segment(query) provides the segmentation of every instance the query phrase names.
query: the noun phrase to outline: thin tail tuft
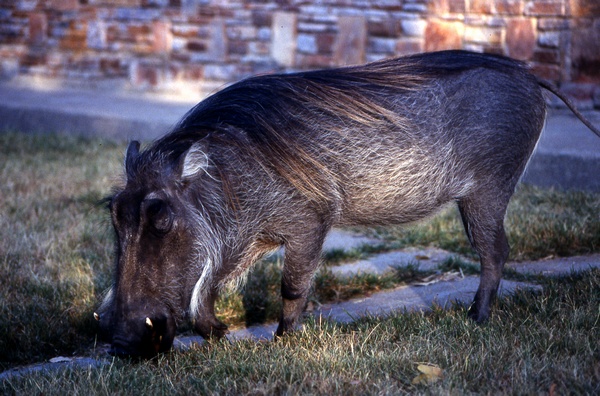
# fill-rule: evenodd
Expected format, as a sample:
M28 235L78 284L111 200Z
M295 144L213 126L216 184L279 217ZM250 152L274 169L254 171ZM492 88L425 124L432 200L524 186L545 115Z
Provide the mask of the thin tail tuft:
M583 124L587 126L593 132L600 137L600 130L589 121L575 106L568 97L561 92L559 90L555 85L547 81L538 78L538 84L543 88L549 91L558 97L562 101L566 104L569 109L581 120Z

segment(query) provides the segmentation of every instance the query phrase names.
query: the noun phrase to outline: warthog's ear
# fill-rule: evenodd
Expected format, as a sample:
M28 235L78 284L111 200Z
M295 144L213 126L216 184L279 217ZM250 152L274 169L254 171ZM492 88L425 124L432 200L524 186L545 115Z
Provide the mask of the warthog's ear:
M207 154L205 145L200 142L196 142L183 154L180 160L181 179L184 180L193 177L202 171L206 173L209 165L209 158Z
M133 177L134 162L139 155L140 142L136 141L131 141L127 149L125 159L125 167L127 178L128 180Z

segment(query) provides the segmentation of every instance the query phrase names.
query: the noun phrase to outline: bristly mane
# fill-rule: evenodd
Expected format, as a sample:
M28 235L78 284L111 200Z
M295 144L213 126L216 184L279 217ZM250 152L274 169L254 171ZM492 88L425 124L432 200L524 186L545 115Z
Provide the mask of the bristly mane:
M310 199L325 203L331 198L331 191L338 185L337 174L320 160L318 143L309 137L298 137L297 131L315 130L315 123L323 130L314 133L330 133L348 126L358 126L374 129L386 125L402 130L410 127L405 118L393 112L390 103L401 95L424 87L434 79L476 68L489 68L500 71L524 69L521 63L499 56L467 53L460 51L447 51L379 61L367 65L289 74L277 74L252 77L232 85L202 101L190 110L169 134L157 141L149 150L156 151L175 157L181 154L195 142L204 138L230 145L235 145L250 153L262 165L276 171Z

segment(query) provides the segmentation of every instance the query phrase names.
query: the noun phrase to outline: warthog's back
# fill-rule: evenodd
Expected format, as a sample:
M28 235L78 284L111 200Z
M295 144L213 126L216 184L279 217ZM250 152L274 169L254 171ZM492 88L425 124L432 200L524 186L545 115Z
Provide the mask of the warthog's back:
M518 178L541 130L545 113L543 98L537 82L520 63L505 58L457 51L449 51L382 61L364 66L284 75L270 75L251 78L231 86L202 102L188 113L171 139L183 140L222 135L224 144L237 145L246 154L254 155L264 166L275 170L311 200L327 202L335 214L336 222L344 224L374 224L410 221L420 218L444 202L464 195L475 185L495 182L491 178Z

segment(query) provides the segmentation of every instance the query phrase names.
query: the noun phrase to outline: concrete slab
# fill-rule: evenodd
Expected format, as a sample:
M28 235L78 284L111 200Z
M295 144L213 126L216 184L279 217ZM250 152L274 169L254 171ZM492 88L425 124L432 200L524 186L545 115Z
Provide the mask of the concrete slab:
M348 323L366 315L377 316L383 316L400 311L429 310L434 303L443 307L447 307L456 302L468 304L472 301L479 284L479 276L471 276L462 278L457 275L454 279L434 283L424 287L418 286L404 286L393 290L371 294L370 296L333 304L324 304L313 314L322 316L337 322ZM499 295L509 294L520 288L525 288L541 290L541 286L524 283L503 280L499 290Z
M256 325L245 328L233 330L226 336L228 340L232 342L244 340L266 341L272 340L278 325L277 323L267 323L269 324ZM206 341L200 336L193 335L189 336L176 337L173 345L174 349L184 351L190 348L194 345L201 345Z
M416 248L408 248L402 250L389 252L375 255L366 259L351 263L328 267L335 276L350 276L363 273L382 274L386 272L394 270L396 268L414 264L418 265L420 270L428 271L437 269L439 264L448 257L456 255L441 249L435 248L420 249Z
M15 377L21 377L32 374L54 372L64 369L99 367L110 363L109 359L85 357L56 357L47 362L35 364L27 366L10 369L0 373L0 381L6 380Z
M554 258L535 261L515 262L507 263L506 267L515 270L520 273L549 276L559 276L568 274L574 272L580 272L595 268L600 268L600 254L594 254L594 255L570 257L564 258Z
M0 130L19 131L27 133L62 133L101 137L119 141L126 141L134 139L147 140L154 139L166 133L197 101L179 101L140 94L118 93L102 90L97 91L74 89L44 89L1 83L0 88Z
M347 251L359 248L364 245L375 245L383 243L376 239L367 237L363 235L346 230L338 229L333 229L328 233L323 246L323 251L340 250Z

